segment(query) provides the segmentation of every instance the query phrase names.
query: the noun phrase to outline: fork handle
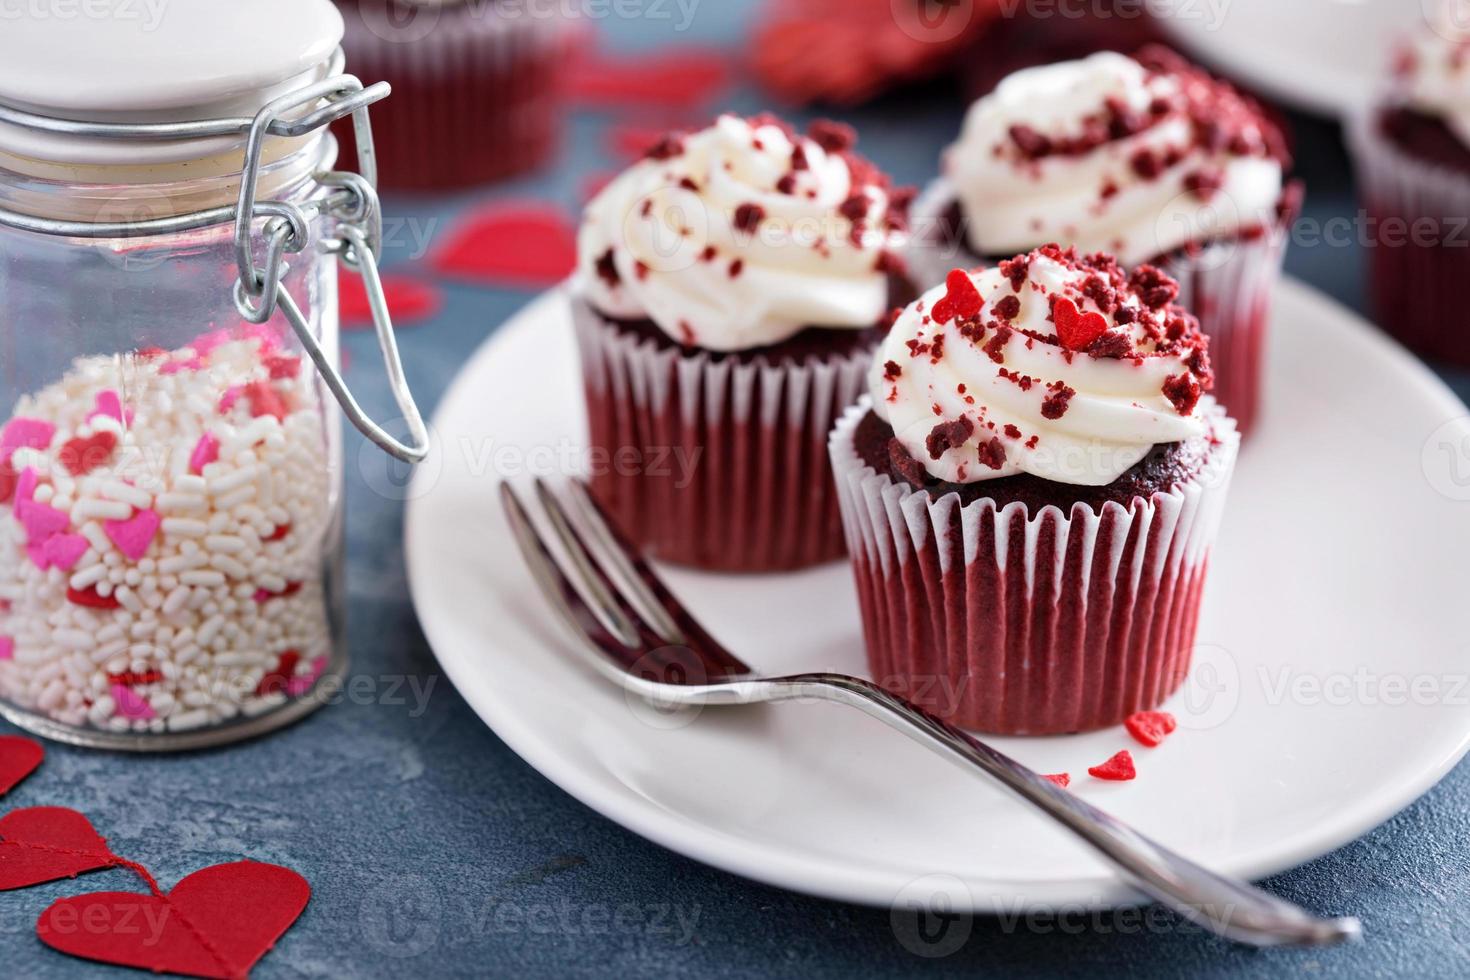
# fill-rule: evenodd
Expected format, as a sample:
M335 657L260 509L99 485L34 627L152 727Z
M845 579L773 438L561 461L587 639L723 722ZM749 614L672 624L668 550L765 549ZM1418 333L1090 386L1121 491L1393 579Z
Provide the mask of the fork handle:
M1188 919L1224 937L1253 946L1328 945L1360 938L1361 924L1354 918L1323 919L1245 882L1214 873L1155 842L969 734L869 681L840 674L807 674L775 682L791 688L779 700L813 697L856 707L967 769L983 772L1075 834L1109 860L1137 889Z

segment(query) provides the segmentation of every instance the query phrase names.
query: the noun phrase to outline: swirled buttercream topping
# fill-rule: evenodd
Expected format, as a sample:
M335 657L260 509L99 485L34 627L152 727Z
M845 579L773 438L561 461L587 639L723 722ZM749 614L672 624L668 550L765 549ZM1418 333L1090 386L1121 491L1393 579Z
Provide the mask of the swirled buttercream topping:
M579 237L579 278L592 304L608 317L650 319L678 343L719 351L743 350L781 342L810 326L861 330L879 322L888 309L888 273L899 246L908 194L890 189L887 179L852 150L852 131L835 123L817 123L803 136L773 117L742 118L724 114L708 130L666 137L639 162L608 185L587 207Z
M1153 260L1185 246L1274 226L1282 193L1284 152L1279 135L1253 103L1164 48L1148 48L1133 58L1109 52L1014 73L969 109L959 140L946 152L945 169L960 202L969 245L980 256L1003 256L1055 241L1076 245L1081 251L1109 251L1127 266Z
M953 270L945 281L902 311L879 351L869 379L875 413L888 422L907 454L935 479L950 483L970 483L1022 473L1072 485L1101 486L1111 483L1144 458L1153 446L1204 436L1208 430L1199 402L1213 382L1204 338L1195 319L1176 304L1178 284L1153 266L1141 266L1128 275L1109 255L1083 255L1051 245L982 271Z

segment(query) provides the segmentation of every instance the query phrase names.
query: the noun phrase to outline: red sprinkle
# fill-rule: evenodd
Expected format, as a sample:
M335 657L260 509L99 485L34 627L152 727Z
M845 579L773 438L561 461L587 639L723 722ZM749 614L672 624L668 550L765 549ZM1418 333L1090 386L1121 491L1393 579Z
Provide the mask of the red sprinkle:
M1124 721L1126 729L1139 743L1147 747L1157 747L1167 736L1177 729L1177 719L1171 713L1158 711L1142 711L1132 715Z
M739 230L745 232L754 232L765 215L765 211L760 205L752 203L742 203L736 207L733 218L733 225Z
M250 400L252 417L272 416L283 421L288 413L288 409L282 397L267 381L255 381L245 386L243 394Z
M1062 788L1069 788L1071 781L1070 773L1062 773L1043 775L1042 778L1047 780Z
M258 685L255 692L257 696L261 696L278 693L284 693L294 676L302 655L296 650L286 650L279 655L278 664L275 668L264 675Z
M1136 778L1137 773L1131 753L1126 749L1119 752L1101 765L1089 768L1088 773L1096 778L1109 781L1130 781Z
M277 542L283 540L288 536L292 529L292 523L287 523L276 526L271 534L262 540L269 542Z
M949 272L946 278L947 291L945 296L935 303L931 316L937 323L944 324L957 317L967 319L978 314L983 304L980 293L967 273L961 269L954 269Z
M117 446L117 437L109 431L100 431L87 438L74 438L66 442L61 448L58 461L74 476L81 476L106 463L111 457Z
M66 592L66 598L72 603L89 608L108 610L121 608L120 602L113 596L104 597L97 593L94 585L84 590L79 590L69 587Z
M1108 329L1107 320L1100 314L1092 311L1082 312L1071 299L1054 295L1052 303L1052 318L1063 346L1069 350L1084 351Z

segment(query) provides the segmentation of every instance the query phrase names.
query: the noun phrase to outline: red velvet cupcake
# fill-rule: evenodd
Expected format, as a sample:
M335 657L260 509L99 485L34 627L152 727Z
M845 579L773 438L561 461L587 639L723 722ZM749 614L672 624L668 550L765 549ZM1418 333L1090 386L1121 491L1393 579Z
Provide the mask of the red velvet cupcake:
M868 364L891 310L914 295L896 266L906 195L890 189L887 179L853 152L850 129L819 122L804 136L770 116L747 119L726 114L707 130L663 139L588 205L579 239L579 269L571 288L589 410L592 490L636 541L657 558L709 569L762 572L798 568L841 557L844 541L824 444L833 422L861 393Z
M1470 274L1470 137L1470 31L1440 22L1434 30L1427 30L1402 52L1393 87L1382 104L1353 121L1352 133L1359 183L1375 234L1370 243L1373 299L1378 322L1409 346L1426 355L1470 366L1470 333L1462 317L1464 285Z
M1005 734L1057 734L1104 728L1161 703L1180 686L1189 668L1201 594L1239 443L1235 425L1205 392L1212 382L1206 342L1194 318L1177 305L1178 284L1148 265L1126 274L1110 257L1049 246L981 272L957 271L901 313L874 359L867 398L844 414L829 443L854 567L871 670L875 680L964 727Z
M1284 182L1289 162L1282 134L1256 104L1164 48L1151 45L1132 58L1110 52L1014 73L971 107L959 140L946 153L943 175L916 205L912 265L917 279L929 286L953 266L971 267L1050 242L1114 254L1128 266L1146 263L1168 271L1180 284L1182 302L1195 313L1210 340L1217 374L1216 396L1246 430L1258 415L1263 352L1272 290L1278 278L1290 226L1300 205L1300 187Z
M557 5L487 0L336 0L345 20L344 46L348 71L366 80L391 82L395 95L372 108L373 132L383 188L399 190L451 190L487 183L533 169L546 161L555 149L564 113L559 82L573 35L569 22L556 13ZM355 144L349 119L334 127L350 165Z

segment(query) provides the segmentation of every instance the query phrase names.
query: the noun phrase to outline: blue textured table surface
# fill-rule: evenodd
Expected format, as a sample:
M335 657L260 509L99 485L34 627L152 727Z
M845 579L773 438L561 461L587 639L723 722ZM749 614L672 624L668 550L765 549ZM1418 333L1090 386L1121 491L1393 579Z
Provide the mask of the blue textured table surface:
M65 804L87 813L120 853L147 864L166 887L198 867L245 857L288 865L311 881L315 894L304 916L255 972L261 977L525 975L539 977L658 975L851 977L925 973L937 976L1265 977L1291 973L1369 977L1470 975L1470 766L1462 765L1426 797L1358 842L1265 884L1271 890L1319 911L1361 915L1369 939L1353 949L1256 953L1218 941L1163 915L1102 915L1033 928L980 918L962 948L941 959L920 959L899 942L887 911L846 906L778 891L715 871L644 841L579 804L523 763L480 722L441 675L410 606L402 553L402 502L384 489L385 464L353 435L348 454L350 627L354 682L341 702L274 737L212 753L142 759L50 747L44 768L5 800L5 808ZM410 381L428 411L472 350L532 296L528 293L448 286L442 316L400 333ZM850 115L861 128L863 149L902 181L923 183L959 122L959 100L887 102ZM615 166L604 150L605 115L578 114L554 171L450 202L389 200L391 213L440 230L466 204L500 196L534 196L574 208L586 173ZM33 937L35 919L54 899L83 889L65 882L0 896L1 973L12 977L123 976L123 970L89 966L47 950ZM1307 219L1321 221L1356 213L1351 177L1335 126L1294 118L1309 195ZM605 22L618 44L634 46L738 37L747 14L735 4L698 6L687 34L673 21ZM1290 271L1353 307L1362 309L1362 251L1356 247L1295 247ZM351 381L375 414L392 414L370 335L350 335ZM85 878L85 890L133 889L129 874L113 870ZM727 103L745 111L763 107L755 91L742 88ZM1464 397L1470 377L1445 373Z

